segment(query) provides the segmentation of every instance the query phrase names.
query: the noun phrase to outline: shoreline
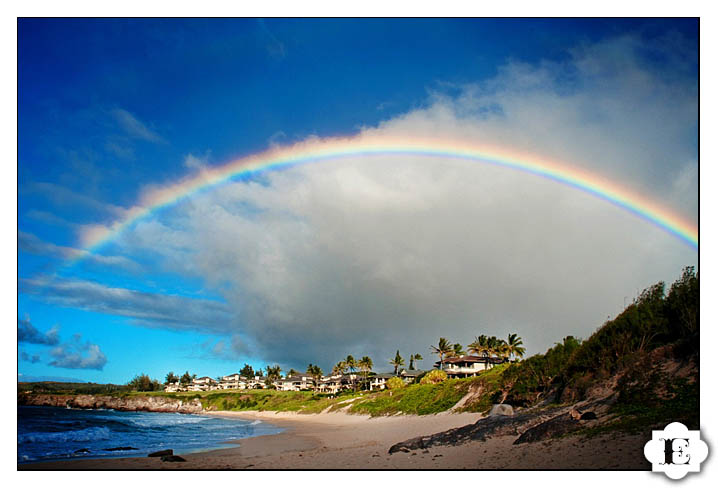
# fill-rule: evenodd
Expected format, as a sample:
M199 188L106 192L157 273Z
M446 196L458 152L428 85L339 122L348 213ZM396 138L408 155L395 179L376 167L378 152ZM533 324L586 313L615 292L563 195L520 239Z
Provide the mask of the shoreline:
M338 412L313 414L300 414L293 412L244 411L212 411L198 414L248 420L261 420L284 430L279 433L226 441L227 447L182 455L186 462L163 462L158 458L141 457L102 459L88 459L18 464L18 470L155 470L328 469L383 470L390 469L504 469L650 470L650 465L643 456L644 437L617 433L590 438L571 436L531 444L513 445L516 435L494 437L453 446L436 446L429 449L388 454L390 446L414 437L428 435L471 424L484 416L478 413L457 413L445 412L426 416L404 415L373 417Z

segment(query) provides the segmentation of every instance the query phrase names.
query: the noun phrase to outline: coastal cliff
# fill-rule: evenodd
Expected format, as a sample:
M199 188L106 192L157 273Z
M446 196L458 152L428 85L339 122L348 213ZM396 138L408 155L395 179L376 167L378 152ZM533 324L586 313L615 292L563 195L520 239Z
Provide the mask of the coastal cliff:
M189 414L201 413L204 409L199 399L188 399L184 400L158 396L136 396L118 397L107 395L61 394L48 394L18 393L18 405L61 407L84 409L112 409L120 411L174 412Z

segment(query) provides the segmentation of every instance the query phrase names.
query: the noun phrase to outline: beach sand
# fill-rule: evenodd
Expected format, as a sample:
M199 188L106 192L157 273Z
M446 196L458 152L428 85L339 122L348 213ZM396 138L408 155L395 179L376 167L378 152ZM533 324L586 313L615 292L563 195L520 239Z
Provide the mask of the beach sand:
M286 429L282 433L238 440L225 449L182 455L188 461L180 463L163 462L158 458L91 459L17 465L21 470L84 470L229 469L565 469L651 470L643 455L645 436L611 435L589 438L571 436L544 442L512 445L517 436L502 436L455 446L443 446L409 452L388 453L389 448L396 443L418 436L436 433L475 422L482 416L474 413L445 413L423 416L392 416L372 418L342 413L305 414L262 412L216 412L212 415L263 421Z

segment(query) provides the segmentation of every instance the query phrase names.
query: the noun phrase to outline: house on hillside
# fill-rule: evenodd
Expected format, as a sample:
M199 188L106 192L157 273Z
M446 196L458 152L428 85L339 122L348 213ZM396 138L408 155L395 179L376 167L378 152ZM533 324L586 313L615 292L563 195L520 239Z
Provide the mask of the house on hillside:
M413 383L418 377L425 372L422 370L411 370L402 368L398 373L398 376L407 384Z
M295 391L308 390L312 389L312 378L308 376L304 375L293 375L295 376L287 377L275 381L275 385L278 390L287 391Z
M266 376L255 376L246 380L247 389L262 389L266 388Z
M239 374L235 373L229 375L223 376L219 384L219 389L247 389L247 383L246 379Z
M393 373L379 373L373 375L369 377L369 390L381 390L386 388L386 381L391 378L397 376Z
M205 376L205 377L196 378L192 380L192 382L188 387L188 391L207 391L212 390L218 386L218 382L214 379L210 377Z
M178 392L186 390L180 383L178 380L177 382L166 384L164 391L167 392Z
M443 362L443 369L449 378L460 378L476 376L478 373L491 368L496 365L504 363L506 360L501 358L484 356L464 355L464 356L445 359ZM440 362L435 363L436 368L440 368Z

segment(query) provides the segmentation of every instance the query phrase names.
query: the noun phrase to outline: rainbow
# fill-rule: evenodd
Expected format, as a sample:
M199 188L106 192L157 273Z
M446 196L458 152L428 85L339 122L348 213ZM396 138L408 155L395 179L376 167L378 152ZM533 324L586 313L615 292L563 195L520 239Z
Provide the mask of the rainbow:
M545 160L538 156L505 151L484 146L480 147L460 141L432 140L424 138L420 140L373 139L368 136L305 142L288 147L276 148L254 155L238 159L224 165L202 169L195 174L165 186L150 188L142 194L137 205L129 209L115 222L108 226L92 226L86 229L81 238L83 247L93 254L133 224L152 214L202 190L215 186L237 177L312 163L317 163L349 157L369 157L383 155L407 155L419 157L438 157L471 161L519 171L554 181L574 188L604 200L649 222L672 234L694 248L698 246L698 228L690 222L656 203L598 175L554 161Z

